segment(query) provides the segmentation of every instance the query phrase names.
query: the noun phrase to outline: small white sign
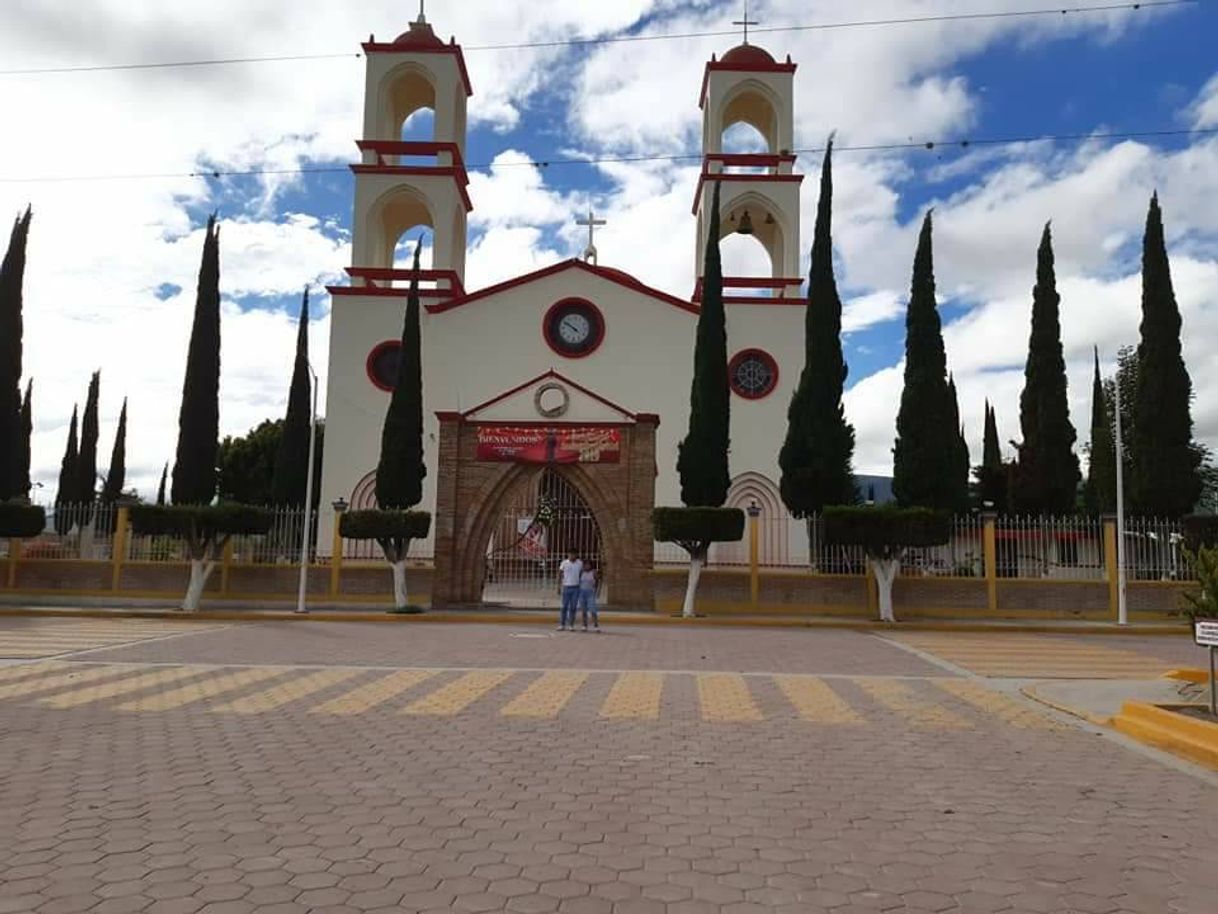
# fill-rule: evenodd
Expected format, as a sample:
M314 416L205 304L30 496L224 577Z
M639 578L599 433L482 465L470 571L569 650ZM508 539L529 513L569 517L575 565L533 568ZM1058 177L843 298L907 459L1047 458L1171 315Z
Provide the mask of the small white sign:
M1218 647L1218 620L1199 620L1194 623L1194 633L1195 643L1200 646L1209 647Z

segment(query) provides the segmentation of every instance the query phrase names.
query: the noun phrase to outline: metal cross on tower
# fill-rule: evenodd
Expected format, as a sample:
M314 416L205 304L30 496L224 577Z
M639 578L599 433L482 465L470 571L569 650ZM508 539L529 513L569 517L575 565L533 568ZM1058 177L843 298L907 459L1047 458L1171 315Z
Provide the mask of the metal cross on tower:
M420 0L419 16L417 21L420 23L426 23L425 14L425 0Z
M742 20L733 21L732 25L738 25L743 27L743 44L748 46L748 30L750 25L759 25L760 21L750 20L749 15L749 5L748 0L744 1L744 15Z
M584 262L590 262L595 266L598 262L598 253L594 243L594 233L596 228L607 224L606 220L596 218L593 209L589 208L587 217L577 219L575 224L579 226L586 226L588 230L588 245L583 254Z

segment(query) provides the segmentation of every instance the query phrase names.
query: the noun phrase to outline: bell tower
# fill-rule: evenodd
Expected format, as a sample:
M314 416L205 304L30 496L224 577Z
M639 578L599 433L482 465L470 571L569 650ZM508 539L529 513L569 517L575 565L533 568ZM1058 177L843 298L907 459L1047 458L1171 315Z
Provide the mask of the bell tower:
M421 297L438 301L463 294L468 214L472 209L464 160L467 102L472 91L462 51L454 40L445 45L435 34L420 5L419 17L395 41L384 43L371 39L362 45L367 57L363 137L357 144L362 153L362 163L352 166L355 176L352 258L350 294L386 294L385 290L402 287L412 276L410 269L394 269L394 252L403 233L418 225L432 229L433 245L431 270L421 271ZM407 119L423 108L434 112L434 135L430 141L403 141L402 128Z
M746 15L744 43L728 51L720 60L713 57L706 66L700 102L703 113L703 161L693 211L697 218L696 274L699 281L693 298L699 301L714 182L721 184L721 238L733 232L754 236L768 253L771 266L768 276L724 276L725 301L764 303L774 299L800 296L800 188L803 176L795 173L793 82L797 66L789 58L779 64L766 50L748 43ZM762 136L766 146L765 152L724 153L724 132L740 122L751 126Z

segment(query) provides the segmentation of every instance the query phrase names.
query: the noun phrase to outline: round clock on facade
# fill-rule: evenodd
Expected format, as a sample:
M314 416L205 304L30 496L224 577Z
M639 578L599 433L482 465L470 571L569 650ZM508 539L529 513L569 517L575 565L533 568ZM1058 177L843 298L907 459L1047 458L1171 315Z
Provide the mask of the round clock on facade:
M729 363L729 379L732 390L740 397L754 400L764 398L774 390L778 381L778 365L774 358L767 352L757 349L746 349L736 354Z
M589 355L601 345L605 331L604 319L599 309L586 299L572 299L561 300L549 309L543 321L543 335L548 345L557 353L569 358L579 358Z

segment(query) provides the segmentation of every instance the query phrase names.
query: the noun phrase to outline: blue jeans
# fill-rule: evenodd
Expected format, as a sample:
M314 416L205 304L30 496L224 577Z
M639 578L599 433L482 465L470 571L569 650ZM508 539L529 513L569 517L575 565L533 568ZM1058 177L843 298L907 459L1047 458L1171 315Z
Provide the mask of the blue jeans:
M562 588L562 604L560 616L560 626L567 626L574 627L580 587L576 586L564 586Z
M584 628L587 628L590 613L594 625L599 628L599 620L596 593L595 589L585 588L581 588L579 592L579 604L582 610L582 619Z

